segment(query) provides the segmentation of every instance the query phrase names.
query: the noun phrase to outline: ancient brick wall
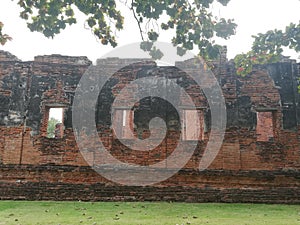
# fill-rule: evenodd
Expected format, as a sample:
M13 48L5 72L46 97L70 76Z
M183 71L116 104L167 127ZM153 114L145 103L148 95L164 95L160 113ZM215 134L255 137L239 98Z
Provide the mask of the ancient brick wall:
M92 63L85 57L72 57L56 55L36 57L33 62L22 62L9 53L0 51L0 190L2 199L80 199L81 194L83 200L116 200L120 199L135 200L157 200L251 202L300 202L299 194L300 144L299 140L300 106L297 81L300 76L299 65L292 61L260 66L254 69L252 73L245 77L239 77L235 74L234 65L226 60L226 54L222 55L219 61L212 63L212 69L222 89L227 109L227 125L224 142L218 154L206 172L198 172L198 166L210 136L210 110L206 97L190 76L175 66L161 67L150 61L145 60L132 64L136 60L114 58L98 60L98 65L112 71L118 65L128 65L116 72L106 83L99 96L95 118L99 138L114 157L124 162L140 165L152 165L163 160L168 164L168 157L180 141L183 146L196 146L193 156L177 174L165 181L151 187L138 188L120 186L102 177L90 169L79 150L73 133L72 120L72 107L75 91L81 77ZM192 111L181 91L177 92L181 118L171 104L159 98L145 98L132 108L124 108L121 103L132 97L132 93L128 91L118 96L124 87L141 88L129 83L137 78L154 76L154 85L167 89L173 84L160 82L160 78L166 77L184 88L198 109ZM129 148L123 143L133 143L132 130L135 137L144 138L149 136L149 120L157 116L163 118L168 129L165 139L152 151L137 151ZM63 133L61 138L47 138L47 129L50 108L63 108ZM194 63L190 60L176 64L187 71L193 70ZM88 157L96 166L98 158L96 152L89 152ZM84 143L87 148L94 148L87 138ZM112 130L111 117L113 116L116 130ZM82 193L81 188L85 189L87 193ZM199 122L193 123L198 116ZM122 138L122 143L115 135ZM114 102L117 96L119 102ZM28 192L29 187L33 192Z
M158 185L146 186L129 186L117 185L105 179L99 175L89 167L65 166L54 166L48 165L40 166L24 165L20 166L16 165L3 165L0 170L1 174L1 199L42 200L57 200L108 201L159 201L210 202L243 202L300 204L299 197L300 192L299 187L299 172L293 171L241 171L219 170L209 170L201 172L192 170L181 170L179 173Z

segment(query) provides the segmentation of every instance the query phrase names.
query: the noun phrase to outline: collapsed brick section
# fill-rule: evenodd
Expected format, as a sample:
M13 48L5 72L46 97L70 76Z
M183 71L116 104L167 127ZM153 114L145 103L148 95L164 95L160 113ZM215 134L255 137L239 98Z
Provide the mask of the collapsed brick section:
M300 152L299 143L300 106L297 82L300 76L299 64L292 61L266 65L255 68L251 75L239 77L235 74L234 65L226 60L226 53L222 54L219 62L213 62L213 71L222 89L225 98L227 110L227 127L223 144L218 154L206 172L199 172L198 167L208 141L211 127L209 104L201 89L191 77L175 66L159 67L154 62L143 60L139 63L132 59L109 58L97 61L98 65L112 71L119 65L127 65L116 72L106 83L99 95L95 119L99 138L114 157L124 162L141 165L152 165L163 160L168 161L168 157L180 141L185 146L196 145L195 152L189 161L177 174L165 181L153 186L140 189L133 187L123 187L109 181L92 171L80 153L74 137L72 123L72 107L75 91L81 77L92 63L85 57L72 57L56 55L35 57L33 62L22 62L9 53L0 51L0 183L1 199L79 199L80 189L84 188L88 193L82 196L82 200L153 200L261 202L271 202L300 203L299 187ZM141 100L131 108L124 108L122 104L132 98L132 90L142 88L130 82L137 79L154 76L153 84L167 90L173 84L161 82L160 78L166 77L181 86L192 99L196 106L196 110L187 105L186 96L178 89L177 95L179 112L168 102L160 98L148 97ZM133 143L133 137L146 138L150 135L149 122L152 118L158 116L165 121L168 130L165 139L152 151L138 151L128 148L124 143ZM47 138L47 128L49 109L55 107L64 108L63 124L64 129L62 138L55 139ZM186 71L194 69L193 59L175 64ZM88 161L97 166L97 152L91 151L88 155ZM87 148L93 148L88 139L83 141ZM126 86L128 91L120 93ZM32 189L32 193L28 193L27 188ZM208 84L208 80L203 82L204 86ZM115 126L110 120L114 119ZM198 116L198 123L194 122Z

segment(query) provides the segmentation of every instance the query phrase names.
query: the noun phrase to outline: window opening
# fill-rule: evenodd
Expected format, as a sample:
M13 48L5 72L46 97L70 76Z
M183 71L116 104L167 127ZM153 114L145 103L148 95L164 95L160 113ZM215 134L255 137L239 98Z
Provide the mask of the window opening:
M63 137L64 127L62 121L63 123L63 113L64 109L62 108L50 108L49 111L49 118L47 124L47 137L50 138L56 138L58 139Z

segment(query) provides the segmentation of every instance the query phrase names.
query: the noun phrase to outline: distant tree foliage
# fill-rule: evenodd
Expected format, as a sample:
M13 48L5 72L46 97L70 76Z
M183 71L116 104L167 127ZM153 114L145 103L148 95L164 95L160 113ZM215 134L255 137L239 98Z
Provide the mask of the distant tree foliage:
M240 54L236 56L234 60L237 68L237 74L244 76L250 73L252 70L253 65L258 64L272 63L280 60L281 53L283 52L283 47L288 47L295 50L296 52L300 52L300 23L296 24L292 23L284 29L286 31L278 30L270 30L263 34L261 32L257 35L253 36L254 40L252 47L252 50L245 54Z
M51 117L49 121L48 120L47 133L47 137L50 138L55 138L55 130L56 124L60 123L61 122L56 119L52 117Z

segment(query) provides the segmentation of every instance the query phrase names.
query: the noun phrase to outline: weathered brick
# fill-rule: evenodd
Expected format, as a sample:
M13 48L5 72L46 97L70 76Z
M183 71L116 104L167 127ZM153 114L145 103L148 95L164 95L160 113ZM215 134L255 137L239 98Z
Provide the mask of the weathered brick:
M300 76L300 63L284 62L262 66L254 69L253 73L245 77L236 76L233 65L227 61L225 52L219 62L209 62L223 92L227 109L227 125L224 141L216 157L207 170L199 172L198 168L210 137L210 114L208 101L202 90L190 76L176 67L159 67L153 62L145 60L132 64L137 60L112 58L98 60L97 64L111 71L118 65L129 65L117 71L108 81L99 96L95 121L99 138L110 153L119 160L128 163L145 166L152 165L165 160L165 168L159 168L160 172L164 173L170 162L168 158L179 144L184 150L189 146L195 146L195 150L191 158L181 170L170 178L156 185L144 187L129 187L116 184L99 175L88 166L87 160L95 166L104 161L108 165L112 163L105 159L101 159L87 135L82 134L82 144L89 150L84 159L79 150L72 129L72 104L78 81L92 63L85 57L72 57L56 55L46 56L37 56L33 62L22 62L9 53L0 51L0 184L1 199L102 200L157 200L192 201L257 202L299 203L300 135L300 97L296 90L297 80ZM153 98L147 98L135 104L133 109L122 107L127 101L134 98L139 86L129 82L146 76L154 76L153 85L161 85L158 80L163 77L173 80L185 90L197 108L198 114L191 111L191 106L181 91L177 93L179 113L166 101ZM168 127L167 135L157 147L148 151L133 150L122 143L134 144L133 137L147 138L151 134L148 127L150 119L157 116L164 119ZM64 129L62 138L47 138L47 125L50 107L64 107ZM191 72L200 69L193 59L175 64ZM123 143L116 138L116 134L111 128L111 117L115 118L115 125L122 138ZM210 87L212 77L203 81L203 88ZM195 115L199 115L199 124L194 121ZM124 87L129 89L118 96ZM199 135L199 140L192 140ZM181 129L185 123L185 131ZM181 161L181 155L176 158ZM158 133L160 129L152 131ZM117 96L119 101L114 102Z

